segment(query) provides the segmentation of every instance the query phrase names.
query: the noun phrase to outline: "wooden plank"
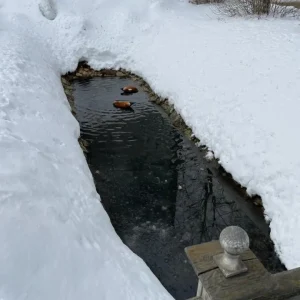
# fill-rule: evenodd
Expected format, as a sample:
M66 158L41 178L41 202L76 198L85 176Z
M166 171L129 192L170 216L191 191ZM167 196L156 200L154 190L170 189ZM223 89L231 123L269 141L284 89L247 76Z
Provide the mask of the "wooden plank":
M251 260L246 260L245 263L248 268L248 272L231 278L225 278L221 271L219 269L215 269L199 275L199 279L200 279L208 295L214 300L244 300L257 299L257 297L263 295L270 289L274 289L274 284L271 279L271 274L267 272L264 267L258 259L253 259Z
M258 298L260 300L270 299L274 300L285 299L290 299L291 296L300 295L300 268L296 268L288 271L282 272L275 274L273 274L271 278L273 283L273 288L268 290L262 297Z
M215 269L217 266L213 259L213 256L223 252L223 250L218 240L206 243L190 246L185 248L185 252L197 276L208 271ZM250 249L241 255L241 260L245 261L253 259L257 259L253 252Z
M250 249L240 256L248 268L248 272L231 278L225 278L213 260L213 256L224 251L221 247L219 241L213 241L208 243L192 246L185 248L185 252L197 275L201 281L204 289L209 297L214 300L271 300L277 300L290 299L291 296L300 295L300 268L271 275L256 257ZM195 299L201 299L196 297Z

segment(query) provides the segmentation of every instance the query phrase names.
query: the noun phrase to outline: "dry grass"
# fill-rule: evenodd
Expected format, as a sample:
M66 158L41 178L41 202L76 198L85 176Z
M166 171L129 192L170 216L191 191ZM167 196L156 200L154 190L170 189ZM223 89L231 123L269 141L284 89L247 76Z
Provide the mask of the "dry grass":
M300 5L300 0L298 1L289 2L282 0L226 0L222 3L215 5L214 13L221 15L226 15L231 17L238 16L242 17L244 16L257 15L258 17L262 16L285 17L287 16L292 17L300 17L300 10L293 5Z
M284 6L292 6L298 9L300 9L300 1L296 1L290 2L281 1L281 2L276 3L277 5Z

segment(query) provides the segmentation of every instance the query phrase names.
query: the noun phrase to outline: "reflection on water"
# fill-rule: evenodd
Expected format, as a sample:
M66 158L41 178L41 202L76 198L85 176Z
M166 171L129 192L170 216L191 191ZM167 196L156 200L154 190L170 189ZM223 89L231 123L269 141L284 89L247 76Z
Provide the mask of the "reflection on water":
M218 238L222 229L229 225L239 225L248 232L251 242L251 248L270 271L277 271L283 268L274 253L271 241L243 211L232 196L228 196L219 180L213 173L197 148L172 127L167 117L153 104L149 102L144 92L125 97L120 95L120 88L127 84L135 85L130 80L114 78L94 78L96 79L76 81L74 93L77 117L81 125L82 135L90 144L90 152L87 157L102 202L111 219L112 224L123 241L138 255L143 259L166 288L177 299L186 299L195 295L197 279L184 253L184 247ZM135 100L134 111L126 111L115 108L112 103L117 99Z

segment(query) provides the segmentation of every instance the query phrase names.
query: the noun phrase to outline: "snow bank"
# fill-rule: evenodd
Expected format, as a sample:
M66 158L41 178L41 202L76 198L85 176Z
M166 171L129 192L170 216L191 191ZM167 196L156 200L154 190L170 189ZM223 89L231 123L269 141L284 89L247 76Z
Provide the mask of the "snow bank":
M260 20L225 19L220 21L210 14L209 6L191 6L184 1L140 0L138 4L132 0L71 0L57 1L50 12L36 0L2 0L0 10L1 49L0 94L1 203L0 208L0 299L73 299L172 299L143 262L122 243L114 231L97 195L90 172L77 141L79 130L78 124L72 116L60 82L60 75L75 69L79 60L88 60L92 67L125 67L144 77L158 94L169 97L197 137L211 149L222 164L240 183L247 187L250 194L261 194L270 222L272 237L282 260L290 268L300 266L300 242L298 236L300 225L298 214L300 208L298 183L300 179L300 144L296 137L297 129L300 125L298 97L300 92L299 46L299 22L286 20Z
M79 125L70 113L70 109L60 82L59 55L63 55L62 48L67 52L68 31L71 31L70 40L80 36L81 25L76 17L77 24L70 27L72 21L66 16L60 19L56 26L40 15L37 3L30 3L28 8L21 14L10 13L6 18L3 11L0 17L1 68L0 75L0 142L1 160L0 179L1 183L0 202L0 242L0 299L29 299L34 300L73 299L172 299L142 260L134 254L124 245L116 234L105 211L100 204L90 172L77 140L79 133ZM61 44L54 42L56 31L61 28Z

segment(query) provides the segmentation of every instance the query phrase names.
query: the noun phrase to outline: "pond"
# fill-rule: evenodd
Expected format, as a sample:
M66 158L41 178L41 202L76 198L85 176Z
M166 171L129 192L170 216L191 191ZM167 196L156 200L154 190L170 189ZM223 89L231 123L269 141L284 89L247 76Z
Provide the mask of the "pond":
M145 261L152 271L175 299L185 299L195 296L197 287L197 279L184 253L184 247L218 238L222 229L230 225L238 225L245 229L249 235L251 248L269 271L276 272L284 269L274 252L273 245L269 237L268 227L261 216L252 211L238 192L223 180L203 157L205 153L201 151L172 125L167 115L156 105L148 101L148 95L131 79L107 78L82 79L74 82L74 89L76 117L80 123L82 137L90 143L87 160L94 177L97 190L101 196L102 204L109 215L114 228L125 244ZM113 101L117 99L134 101L133 110L123 110L113 107ZM128 84L137 86L140 92L131 96L121 96L120 88Z

